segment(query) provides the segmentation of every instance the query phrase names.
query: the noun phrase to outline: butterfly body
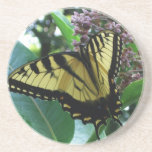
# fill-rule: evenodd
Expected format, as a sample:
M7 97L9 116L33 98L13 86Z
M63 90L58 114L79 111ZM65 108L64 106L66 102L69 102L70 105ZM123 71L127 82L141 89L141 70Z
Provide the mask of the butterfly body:
M48 100L57 99L61 103L63 110L70 112L72 119L80 119L84 124L89 123L93 123L95 127L97 136L99 140L99 134L98 132L99 128L102 124L106 124L106 120L111 117L119 123L118 115L121 114L119 96L114 80L114 78L118 72L118 68L120 64L120 59L122 47L122 41L118 35L110 31L106 31L98 34L91 38L86 47L80 49L80 52L68 52L58 53L50 55L38 60L33 61L20 67L12 73L9 77L9 87L11 91L31 96L35 98L39 98L43 100Z

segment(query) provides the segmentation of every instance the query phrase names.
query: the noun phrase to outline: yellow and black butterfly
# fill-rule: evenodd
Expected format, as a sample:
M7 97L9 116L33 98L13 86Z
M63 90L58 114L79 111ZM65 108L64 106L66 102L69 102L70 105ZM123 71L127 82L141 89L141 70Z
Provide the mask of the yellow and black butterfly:
M119 35L111 31L103 31L92 37L90 39L88 43L85 47L81 47L79 52L68 52L56 53L37 60L33 61L22 66L18 68L10 74L8 79L10 91L19 93L23 94L44 100L48 100L57 99L61 103L63 110L70 112L72 119L80 119L84 124L89 123L94 124L96 132L97 137L99 140L99 128L102 124L106 124L106 120L111 117L120 124L118 117L121 112L120 108L121 104L114 80L118 72L120 65L120 59L122 48L122 41Z

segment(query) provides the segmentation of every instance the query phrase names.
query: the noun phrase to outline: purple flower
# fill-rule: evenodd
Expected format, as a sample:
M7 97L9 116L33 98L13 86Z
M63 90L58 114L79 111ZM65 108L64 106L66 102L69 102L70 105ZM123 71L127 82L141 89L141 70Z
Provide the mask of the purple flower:
M82 43L84 43L88 42L89 38L88 35L82 35L81 40Z
M125 44L132 43L133 42L133 38L129 33L125 31L125 33L124 31L121 35L122 40Z
M105 28L111 30L112 30L117 33L121 33L121 29L119 28L121 28L120 24L118 24L114 22L110 22L106 24L105 23Z
M125 48L123 52L121 57L122 63L122 68L125 69L127 65L127 67L128 67L132 66L129 64L133 61L134 55L136 55L132 50L131 48Z
M76 35L81 33L81 30L77 25L74 30L74 35Z
M83 13L86 15L90 14L88 13L90 12L85 9L82 9Z
M88 29L91 27L91 22L88 20L84 21L82 24L83 28Z
M75 46L79 46L81 43L75 40L73 40L72 44Z
M87 43L89 39L88 34L89 30L93 29L94 31L98 32L104 29L102 28L101 27L101 17L102 17L104 16L95 11L89 11L85 9L82 9L82 13L79 14L78 12L74 12L74 14L71 18L71 22L73 26L74 24L74 35L78 35L78 33L81 37L80 38L80 42L83 44ZM75 42L74 43L75 45Z
M74 46L74 50L75 52L79 52L80 51L80 47L79 47L81 43L75 40L74 39L72 43Z
M82 9L83 13L80 13L80 14L76 12L74 12L74 14L71 19L72 24L76 27L79 27L79 32L77 28L74 29L76 34L82 34L82 32L84 29L86 34L87 33L88 33L88 30L92 28L93 25L99 26L97 27L99 28L101 20L101 16L103 16L97 12L93 11L88 11L84 9L83 10ZM86 33L86 29L87 31Z

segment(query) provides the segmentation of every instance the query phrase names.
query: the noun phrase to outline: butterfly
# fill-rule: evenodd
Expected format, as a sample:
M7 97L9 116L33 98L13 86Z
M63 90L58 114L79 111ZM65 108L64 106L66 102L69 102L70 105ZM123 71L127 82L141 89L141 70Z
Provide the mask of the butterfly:
M98 139L100 139L99 134L99 127L102 125L106 125L106 121L111 118L120 124L119 116L122 112L121 111L121 102L119 98L119 93L116 87L114 79L119 71L120 64L120 60L122 49L122 40L118 34L108 30L100 32L99 33L91 37L88 43L84 47L80 47L80 52L65 52L55 53L39 59L30 62L18 68L11 73L8 78L9 90L13 92L22 94L36 98L39 98L43 100L50 100L57 99L61 105L64 111L68 111L73 119L80 119L84 124L91 123L94 125L96 133Z

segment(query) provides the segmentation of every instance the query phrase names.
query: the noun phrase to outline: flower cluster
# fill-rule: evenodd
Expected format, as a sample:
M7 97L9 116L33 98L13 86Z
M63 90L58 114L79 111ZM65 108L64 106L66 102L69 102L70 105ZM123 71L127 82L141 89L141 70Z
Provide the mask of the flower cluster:
M133 38L128 32L124 31L120 36L121 36L122 40L125 44L132 43L133 42Z
M121 89L121 90L127 86L127 85L136 80L138 80L142 78L142 68L141 59L140 61L137 57L136 59L137 54L133 52L131 48L125 48L122 53L121 59L122 63L121 66L121 70L119 74L119 78L120 77L122 81L120 82L119 86Z
M80 44L84 45L88 42L89 38L89 36L87 35L91 34L90 31L95 31L96 33L100 31L108 29L109 30L111 30L119 34L120 34L121 37L124 43L125 44L132 43L133 41L133 39L131 35L127 32L122 29L120 24L117 24L117 23L113 21L108 19L103 15L102 14L95 11L90 11L83 9L81 10L83 11L82 13L74 12L74 16L73 14L71 20L72 25L74 25L74 35L80 35L81 38L79 43L75 41L73 41L73 45L75 46L75 50L78 51L79 51L79 46ZM106 23L101 27L102 22L100 21L105 21Z
M133 52L131 48L125 48L122 53L121 62L122 60L122 67L121 65L122 69L125 69L127 67L131 67L130 62L135 60L134 57L134 56L137 54ZM133 59L133 60L132 61L132 59Z
M121 28L120 24L118 24L114 22L110 22L106 24L105 25L105 29L112 30L117 33L120 33L121 32Z
M82 9L83 13L74 12L74 14L71 19L72 26L73 24L74 26L74 35L80 34L79 35L81 36L80 43L75 41L74 39L73 44L76 48L74 49L78 50L78 46L81 44L84 45L88 42L89 38L89 30L91 29L95 31L100 31L104 29L101 26L101 18L104 16L95 11L88 11L84 9Z
M89 40L89 34L90 36L92 32L97 32L95 33L105 30L111 30L119 34L123 42L125 48L122 53L121 61L122 61L120 73L119 75L121 79L121 82L118 84L121 89L121 90L126 87L129 83L135 80L141 79L142 77L142 67L141 60L138 58L136 58L137 54L138 53L134 53L131 47L126 47L129 43L133 43L133 37L126 31L122 28L120 24L117 23L112 20L107 18L103 15L102 14L95 11L90 11L83 9L82 8L82 13L74 12L74 14L71 19L71 21L74 26L74 35L80 35L80 42L77 42L75 39L73 42L75 52L80 50L80 45L86 45Z
M123 30L125 29L122 29L120 24L117 24L117 23L113 21L109 21L108 23L104 25L104 28L110 30L111 30L121 35L119 36L121 37L124 44L132 43L133 41L133 37L126 31Z

